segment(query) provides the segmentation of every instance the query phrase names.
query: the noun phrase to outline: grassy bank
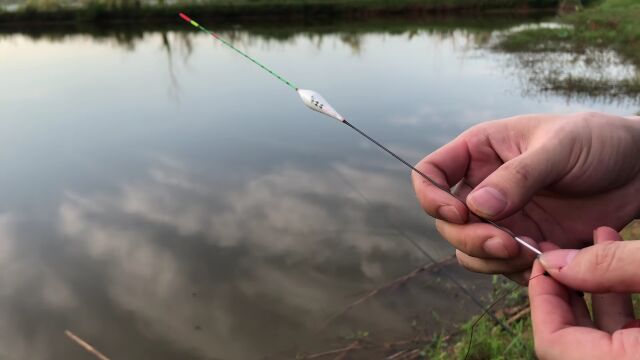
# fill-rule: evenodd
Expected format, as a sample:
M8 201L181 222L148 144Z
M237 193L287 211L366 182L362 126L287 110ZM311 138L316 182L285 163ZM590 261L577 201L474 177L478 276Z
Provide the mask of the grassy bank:
M613 49L635 64L640 64L640 11L640 3L636 0L605 0L598 5L573 14L562 16L557 20L572 27L562 28L544 28L530 29L516 32L506 37L500 45L503 49L511 51L562 51L569 50L581 52L589 48L602 48Z
M490 311L499 319L510 327L515 335L506 331L487 316L477 315L448 332L427 336L419 328L414 337L407 339L388 340L383 342L370 340L368 332L360 332L358 336L349 339L341 346L336 349L314 354L298 354L298 359L365 359L378 358L399 360L420 359L446 360L453 359L463 360L506 359L535 359L529 304L526 289L518 286L499 276L494 276L494 291L488 303L496 302ZM620 233L626 239L640 239L640 220L632 223ZM636 314L640 314L640 298L636 295L634 299ZM589 304L590 298L588 293L586 299Z
M146 2L139 0L83 0L71 2L60 0L28 0L14 12L0 12L0 23L60 22L144 21L160 21L174 18L176 13L180 11L188 12L201 18L211 18L229 21L271 20L324 18L357 18L394 15L413 16L427 13L464 12L523 12L555 9L559 1L549 0L395 0L239 0L234 1L210 0L204 2L186 1L168 4L163 1Z
M495 325L491 320L484 317L478 322L473 333L473 341L468 359L534 359L533 346L533 340L528 302L525 289L521 288L513 292L508 302L502 305L502 309L497 311L498 317L508 321L514 332L520 336L515 337ZM476 321L477 317L459 327L463 336L454 337L440 336L426 348L424 353L428 359L464 359L470 341L471 327ZM640 221L635 221L625 228L621 233L624 238L630 240L640 240ZM636 314L640 313L640 299L636 295L634 302ZM513 314L515 308L519 313Z
M595 76L567 73L559 70L552 73L548 72L544 77L538 79L541 87L555 92L592 95L608 95L612 97L627 96L637 96L640 92L640 32L640 3L636 0L603 0L593 6L572 14L560 16L557 20L566 26L550 28L538 27L510 33L503 37L496 47L502 50L513 53L566 53L577 54L572 65L576 64L578 59L592 68ZM596 76L610 64L610 59L602 55L602 51L613 51L620 56L623 65L634 67L636 72L623 78L613 79L607 76ZM535 64L535 61L528 60L522 63Z

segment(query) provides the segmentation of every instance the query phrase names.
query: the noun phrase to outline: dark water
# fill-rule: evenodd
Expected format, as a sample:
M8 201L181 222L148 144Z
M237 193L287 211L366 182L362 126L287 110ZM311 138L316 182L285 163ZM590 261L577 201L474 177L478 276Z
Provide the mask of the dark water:
M68 328L114 359L200 358L241 359L295 356L296 352L331 348L337 339L363 330L381 338L409 333L416 318L434 331L479 310L439 272L365 303L318 332L325 320L364 293L429 262L406 239L416 240L438 260L452 253L414 200L408 171L343 126L306 109L291 90L207 36L189 31L57 32L32 34L5 32L0 37L0 356L9 359L86 359L87 354L63 335ZM479 47L493 29L458 25L432 26L428 22L413 26L389 28L298 30L275 28L247 31L237 28L220 30L240 47L300 85L323 93L342 114L414 163L471 125L490 119L531 112L570 112L589 108L621 114L637 111L631 106L533 95L507 65L508 57ZM490 284L488 279L449 269L481 296Z

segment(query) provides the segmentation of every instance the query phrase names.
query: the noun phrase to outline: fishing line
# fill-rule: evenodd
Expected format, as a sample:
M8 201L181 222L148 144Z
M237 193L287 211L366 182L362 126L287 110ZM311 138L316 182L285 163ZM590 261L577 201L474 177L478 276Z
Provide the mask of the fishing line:
M242 51L238 49L221 37L207 29L183 13L178 13L181 18L195 27L211 36L258 66L297 92L304 104L311 109L333 118L348 126L405 165L413 171L414 171L439 189L451 195L466 206L463 201L452 194L451 190L439 184L430 177L419 170L389 149L346 120L346 118L339 113L319 94L312 90L300 89L291 82ZM540 251L516 235L508 229L490 220L479 217L482 222L489 224L506 233L514 240L538 256L542 254Z
M462 203L466 207L463 201L455 196L451 191L451 190L441 185L431 178L400 157L392 151L350 123L346 119L342 122L354 130L386 152L420 175L421 176L439 189L447 193ZM479 217L480 221L491 225L506 233L516 241L526 248L538 255L542 255L540 251L516 235L508 229L488 219Z
M292 89L297 92L304 104L311 109L333 118L348 126L387 153L399 161L440 190L444 191L466 206L463 200L455 196L450 189L445 186L441 185L433 179L409 163L392 151L346 120L346 118L339 113L319 94L312 90L301 89L288 80L250 56L232 45L232 44L216 34L210 31L183 13L178 14L184 20L200 30L208 34L242 56L255 64ZM452 276L445 272L446 276L478 305L483 309L483 315L487 314L511 334L514 335L513 331L490 312L490 308L494 306L497 301L486 310L480 301L467 289ZM528 250L532 252L537 256L542 254L539 250L521 238L517 236L510 230L502 226L491 220L479 217L480 221L488 224L506 233L515 241ZM398 228L393 226L399 234L410 242L433 263L437 261L425 250ZM367 199L358 191L365 200ZM469 348L472 346L470 341Z
M492 320L506 331L513 335L515 335L510 327L499 319L492 313L488 310L495 304L493 304L487 309L475 295L464 286L448 271L443 268L440 271L456 286L480 308L484 314L488 315ZM395 230L398 235L406 240L420 252L433 264L438 262L431 254L407 234L389 218L387 218L388 224ZM338 173L340 176L348 186L349 186L364 200L367 205L372 206L372 202L360 191L358 187L345 176L339 172Z
M193 20L183 13L179 13L180 17L195 27L204 32L210 35L228 47L266 71L273 76L294 90L299 90L294 84L278 74L261 63L235 47L230 43L223 38L205 28L195 21Z
M486 314L492 314L491 310L496 304L504 299L504 298L515 290L510 290L512 291L507 291L499 297L488 307L486 311L477 318L472 325L470 329L470 336L466 352L463 360L467 360L471 350L473 342L473 337L475 330L475 328L484 316ZM511 334L517 337L518 336L512 333Z
M465 355L463 360L467 360L471 350L473 342L473 337L476 327L483 317L487 313L491 314L490 310L498 303L504 299L508 295L516 290L517 290L517 283L514 289L505 291L505 293L499 297L487 308L486 312L482 314L475 320L470 329L470 337ZM550 276L546 270L544 272L531 277L528 280L529 282L541 276ZM514 335L515 339L521 340L520 334L514 334L513 332L510 334Z

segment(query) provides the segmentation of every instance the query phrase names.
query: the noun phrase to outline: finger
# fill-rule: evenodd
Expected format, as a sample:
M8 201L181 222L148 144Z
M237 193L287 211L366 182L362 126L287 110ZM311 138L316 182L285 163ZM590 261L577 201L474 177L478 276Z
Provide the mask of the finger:
M472 222L476 223L482 221L479 217L473 213L468 211L468 208L466 208L466 199L473 189L466 181L466 179L464 179L454 186L451 193L461 202L462 202L467 210L467 223Z
M488 274L503 274L524 271L529 269L535 257L532 253L526 252L521 253L525 255L514 259L503 260L499 259L484 259L470 256L459 250L456 250L456 256L459 264L470 271Z
M554 333L543 342L536 339L535 342L536 353L540 359L584 360L585 359L633 359L637 358L637 347L627 345L630 344L637 344L639 339L637 335L630 332L623 334L616 338L612 338L608 333L589 327L583 327L576 326L563 329ZM640 332L635 329L631 332Z
M418 200L422 207L430 216L456 223L466 223L468 211L465 205L440 188L450 188L462 179L469 163L469 155L466 141L459 137L421 160L415 167L436 182L440 186L436 186L416 172L412 172L412 181Z
M530 301L532 322L534 335L537 344L539 339L547 342L554 333L571 326L575 326L577 322L570 303L571 298L567 289L552 278L547 276L539 276L529 282L528 290ZM537 274L545 272L537 260L533 265L532 273Z
M637 262L640 257L640 241L616 241L596 244L581 250L556 250L543 253L540 257L541 262L546 270L557 280L571 288L594 293L627 292L640 292L640 279L637 274Z
M594 324L591 318L591 315L584 299L584 293L576 291L570 292L571 306L574 316L576 320L576 325L581 326L590 327L594 327ZM543 242L538 244L540 248L543 252L550 251L560 249L557 244L549 242ZM541 274L548 276L548 273L544 272Z
M531 308L531 314L536 352L539 358L544 359L604 359L633 358L637 353L637 348L628 345L640 343L640 329L631 329L618 331L614 337L604 332L588 327L577 327L577 320L569 302L571 295L567 289L551 277L541 276L530 281L528 288ZM531 273L537 274L545 271L537 260Z
M575 320L575 325L583 327L590 327L595 328L595 326L588 308L586 303L584 299L584 293L575 291L569 291L570 304Z
M538 148L528 151L506 162L480 183L466 200L470 210L482 217L496 220L501 219L513 214L523 208L530 200L534 194L560 176L561 154L556 154L555 143L551 142Z
M572 358L574 344L582 339L576 336L569 341L558 342L558 336L574 329L587 329L591 331L596 331L590 328L576 328L580 323L590 325L586 305L577 303L577 296L573 294L563 286L550 277L546 276L539 276L529 282L528 292L530 301L531 313L536 352L541 359L568 359ZM537 260L533 265L532 273L539 274L545 272ZM574 305L580 306L579 311L574 311Z
M625 293L611 293L607 294L592 294L592 305L594 316L594 322L597 327L602 330L611 333L621 328L635 317L631 296ZM602 227L594 230L594 243L600 244L622 240L619 234L613 229L606 227Z
M544 254L544 252L556 250L561 249L557 244L550 242L541 242L539 243L538 244L540 249Z
M440 220L436 220L436 228L441 235L455 247L470 256L481 258L485 258L508 259L517 257L520 252L519 245L506 233L498 229L491 225L483 223L469 223L462 225L450 223Z
M622 328L626 324L635 319L635 315L630 294L613 294L592 294L591 298L594 315L594 322L597 328L607 332L612 333Z
M631 328L617 331L612 335L594 328L582 327L575 326L563 329L552 334L547 341L539 344L538 339L536 339L536 352L541 359L561 359L565 360L578 359L638 359L638 344L640 344L640 329L636 328Z

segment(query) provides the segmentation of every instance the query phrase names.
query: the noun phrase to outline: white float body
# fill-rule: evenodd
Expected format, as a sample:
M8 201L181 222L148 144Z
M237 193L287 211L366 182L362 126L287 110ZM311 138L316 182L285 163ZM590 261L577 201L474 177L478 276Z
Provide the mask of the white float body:
M298 89L297 91L302 100L306 106L315 111L319 112L335 119L341 122L345 122L345 118L336 111L321 95L314 91L302 89Z

